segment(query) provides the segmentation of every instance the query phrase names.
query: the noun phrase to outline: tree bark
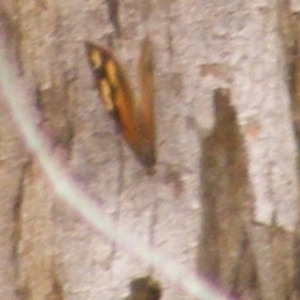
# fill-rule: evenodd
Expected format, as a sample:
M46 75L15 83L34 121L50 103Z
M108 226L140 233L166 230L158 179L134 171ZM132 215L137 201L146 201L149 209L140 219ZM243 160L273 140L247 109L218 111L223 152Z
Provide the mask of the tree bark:
M183 265L205 275L229 294L240 299L299 299L299 240L298 236L299 204L298 164L299 138L299 16L300 6L297 0L233 1L212 0L161 1L149 0L63 1L30 0L26 1L4 0L0 6L0 29L4 39L6 56L17 65L20 76L33 95L30 105L35 112L35 121L51 143L54 156L63 161L86 192L94 197L103 211L125 230L134 234L138 239ZM108 241L87 224L70 208L58 200L34 157L28 153L5 106L1 100L0 121L0 199L1 203L0 294L0 299L73 299L123 299L129 292L130 282L135 278L153 275L163 287L163 299L193 299L159 272L146 267L123 249ZM90 41L111 48L124 66L134 90L138 90L137 66L141 41L146 35L150 38L154 47L155 69L155 101L158 161L155 174L149 175L137 160L114 125L97 92L84 48L84 41Z

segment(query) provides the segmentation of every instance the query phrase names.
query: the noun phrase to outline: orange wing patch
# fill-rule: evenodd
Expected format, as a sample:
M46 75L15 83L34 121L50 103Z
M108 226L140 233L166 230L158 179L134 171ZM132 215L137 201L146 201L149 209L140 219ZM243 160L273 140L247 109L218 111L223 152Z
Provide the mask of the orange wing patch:
M112 114L120 126L126 140L141 163L148 168L154 167L156 160L155 135L154 103L153 105L154 91L153 64L151 42L146 38L141 45L141 55L139 61L140 93L140 98L136 99L133 94L125 73L121 66L113 55L112 52L104 48L88 42L85 42L89 61L93 71L97 87L108 112Z

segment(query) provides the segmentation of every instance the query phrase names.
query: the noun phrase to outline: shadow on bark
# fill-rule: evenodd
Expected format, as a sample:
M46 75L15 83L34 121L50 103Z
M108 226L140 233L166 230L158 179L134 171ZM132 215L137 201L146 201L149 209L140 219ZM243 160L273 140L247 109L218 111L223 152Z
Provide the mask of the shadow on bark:
M244 147L244 140L238 124L236 112L230 101L230 90L223 88L214 91L215 120L215 126L211 133L202 143L203 151L200 163L203 206L202 231L199 252L199 271L214 282L220 285L233 295L242 298L246 296L259 300L257 273L248 235L247 225L250 215L249 210L251 199L247 166L247 158Z

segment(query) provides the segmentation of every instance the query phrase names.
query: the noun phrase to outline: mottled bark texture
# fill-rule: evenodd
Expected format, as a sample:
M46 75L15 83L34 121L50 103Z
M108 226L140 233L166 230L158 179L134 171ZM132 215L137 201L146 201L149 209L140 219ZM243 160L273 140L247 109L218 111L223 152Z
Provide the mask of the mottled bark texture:
M105 213L109 215L124 229L136 235L141 243L147 243L176 261L205 275L238 299L300 299L299 234L299 182L299 122L300 116L299 1L277 0L185 0L124 0L62 0L2 0L0 4L0 29L5 38L4 54L14 62L33 96L30 105L36 110L35 120L52 145L53 155L62 160L85 190L96 198ZM192 299L158 272L148 269L122 249L106 240L65 205L58 201L34 157L29 155L5 107L1 100L0 119L0 240L0 299L52 300L121 299L129 294L130 283L134 278L147 276L151 273L163 286L163 300ZM155 59L157 144L158 161L155 175L148 176L115 128L97 93L84 49L84 40L110 47L124 64L133 87L137 90L139 45L144 36L149 36L153 42Z

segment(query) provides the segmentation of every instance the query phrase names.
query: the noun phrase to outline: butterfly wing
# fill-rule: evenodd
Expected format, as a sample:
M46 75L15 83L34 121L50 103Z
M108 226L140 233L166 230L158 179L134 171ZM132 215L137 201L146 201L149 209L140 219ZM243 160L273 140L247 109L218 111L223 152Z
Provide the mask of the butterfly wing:
M89 60L91 66L95 77L97 87L108 112L112 114L119 125L128 143L142 164L149 168L153 166L156 162L155 145L155 133L153 128L154 124L153 107L153 96L150 90L150 85L153 89L153 76L148 74L146 79L141 79L141 98L137 100L135 99L124 71L111 52L105 48L86 42L86 47ZM142 53L140 60L140 71L143 67L144 62L148 62L149 66L150 57L145 61ZM142 44L142 51L146 49ZM143 76L141 70L139 76Z
M156 139L154 111L154 84L153 69L152 46L148 39L144 39L141 44L141 54L139 60L139 71L140 93L141 93L140 98L136 100L135 104L136 118L141 137L142 143L141 141L140 151L145 159L145 164L152 165L156 164L156 156L155 139Z

